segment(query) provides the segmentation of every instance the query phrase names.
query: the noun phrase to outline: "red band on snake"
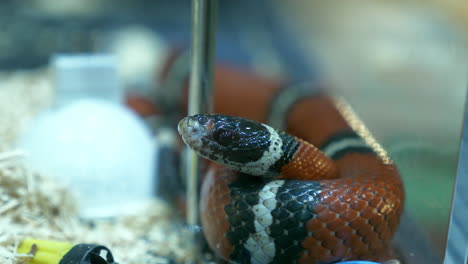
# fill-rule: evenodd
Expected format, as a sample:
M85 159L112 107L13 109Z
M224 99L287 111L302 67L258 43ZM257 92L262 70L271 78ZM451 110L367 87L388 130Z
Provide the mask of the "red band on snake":
M223 115L198 115L185 118L179 123L179 130L185 142L200 155L217 163L213 163L203 182L200 206L203 230L208 243L216 254L227 260L240 263L334 263L340 261L361 259L365 260L382 261L388 259L391 240L398 225L403 208L404 194L403 187L397 168L359 120L346 105L327 96L318 94L296 100L288 107L285 125L289 134L280 132L269 126L246 119ZM265 122L265 118L254 118L262 113L251 113L227 99L226 105L216 108L222 112L231 114L237 111L239 115ZM249 100L259 99L258 106L267 106L267 102L275 97L259 88Z

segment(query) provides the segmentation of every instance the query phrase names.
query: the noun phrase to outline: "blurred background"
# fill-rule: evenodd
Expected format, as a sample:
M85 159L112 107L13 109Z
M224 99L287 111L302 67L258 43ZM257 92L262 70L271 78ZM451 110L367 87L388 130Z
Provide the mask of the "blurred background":
M218 62L247 70L263 77L277 79L286 77L295 81L322 79L329 83L330 92L346 98L399 165L405 182L407 198L406 208L423 232L439 257L444 253L465 101L468 69L466 43L468 24L468 3L454 0L410 1L319 1L301 0L292 2L259 0L255 1L219 1L216 58ZM13 144L17 135L23 132L34 115L53 101L55 87L30 78L49 74L48 70L51 57L58 53L111 53L116 55L116 67L126 98L138 98L154 103L160 84L158 77L168 56L175 50L189 48L191 35L191 1L185 0L132 0L91 0L73 1L31 0L15 1L11 0L0 3L0 113L13 112L17 113L0 135ZM11 98L18 98L13 108Z

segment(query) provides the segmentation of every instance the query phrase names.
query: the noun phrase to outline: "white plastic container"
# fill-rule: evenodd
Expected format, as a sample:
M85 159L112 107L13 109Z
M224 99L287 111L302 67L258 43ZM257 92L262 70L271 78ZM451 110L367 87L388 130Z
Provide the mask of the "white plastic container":
M80 208L80 215L84 218L99 218L138 213L152 198L157 187L155 177L156 146L149 130L135 114L122 105L123 93L118 81L114 57L107 55L61 55L54 58L52 62L54 67L57 95L54 106L38 117L18 142L18 147L27 152L27 160L32 167L43 173L52 177L69 186L78 200Z

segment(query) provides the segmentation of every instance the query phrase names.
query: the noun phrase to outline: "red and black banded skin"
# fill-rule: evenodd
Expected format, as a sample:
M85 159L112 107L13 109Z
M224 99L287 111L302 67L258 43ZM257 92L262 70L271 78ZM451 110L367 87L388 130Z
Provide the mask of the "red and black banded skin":
M305 96L288 107L285 119L285 131L301 140L291 158L280 167L282 173L277 177L285 182L276 194L276 207L271 213L274 220L267 230L274 239L276 251L270 263L333 263L341 261L358 259L376 261L383 261L393 257L390 247L391 238L396 230L403 210L404 192L402 181L395 165L377 153L377 149L352 147L326 158L321 151L335 140L359 137L353 127L332 98L323 94ZM259 201L259 191L271 180L248 176L231 170L211 161L203 181L200 204L201 220L205 236L212 250L223 259L240 263L251 263L251 256L243 244L256 231L252 221L252 208ZM244 70L222 65L216 67L214 85L214 112L246 118L267 124L273 101L279 98L282 88L281 81L263 78ZM186 110L186 97L180 108ZM186 94L186 90L182 90L181 94ZM310 165L323 164L315 167Z
M354 259L381 261L391 258L390 244L393 235L397 228L403 208L404 195L403 186L396 166L380 156L370 147L366 149L351 148L330 158L325 157L319 150L325 147L333 140L342 137L358 137L330 97L323 95L317 95L301 99L289 109L287 119L287 132L302 139L291 160L282 166L278 179L285 179L285 184L278 192L278 201L273 215L274 223L268 230L275 241L276 251L271 263L331 263ZM255 198L266 183L264 179L252 178L213 163L203 182L200 206L203 229L210 247L222 258L241 263L251 263L251 257L243 245L255 229L251 223L252 215L249 211L259 200ZM259 119L259 110L255 113L241 112L249 109L220 109L225 113L231 113ZM311 169L312 164L328 164L331 159L332 165L323 169L319 168ZM259 101L272 98L264 92L265 98L260 96ZM304 195L308 195L309 199L301 205ZM300 176L296 181L290 175L298 175L298 171ZM328 179L320 178L325 175ZM264 102L259 104L268 105Z

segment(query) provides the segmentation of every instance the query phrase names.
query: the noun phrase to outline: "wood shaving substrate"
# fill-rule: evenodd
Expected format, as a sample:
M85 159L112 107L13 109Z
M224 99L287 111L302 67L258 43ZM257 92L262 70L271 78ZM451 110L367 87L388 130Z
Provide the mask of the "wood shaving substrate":
M171 207L162 201L156 200L139 215L118 218L111 221L97 220L92 223L80 221L77 212L76 204L68 189L60 185L45 175L41 175L28 168L22 158L24 154L11 148L15 139L35 113L50 104L54 92L50 83L50 74L46 71L33 72L5 73L0 74L0 238L0 264L27 263L31 256L19 254L15 251L24 238L47 239L77 243L95 243L107 246L112 252L116 261L120 263L137 264L145 263L150 264L161 263L161 256L167 256L179 263L191 259L192 245L188 228L183 228Z

